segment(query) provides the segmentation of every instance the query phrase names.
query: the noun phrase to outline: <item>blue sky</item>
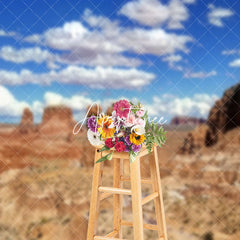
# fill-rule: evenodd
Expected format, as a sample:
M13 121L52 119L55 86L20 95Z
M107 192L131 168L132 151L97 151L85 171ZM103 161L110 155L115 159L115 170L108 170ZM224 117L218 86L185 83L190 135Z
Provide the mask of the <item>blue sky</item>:
M73 109L76 120L80 118L88 105L94 101L100 102L105 108L113 101L123 97L133 100L138 99L145 104L151 115L158 117L162 116L169 120L176 115L185 115L201 117L206 117L210 108L221 95L225 89L239 82L240 56L240 1L222 1L178 0L160 1L154 0L104 1L95 0L69 1L24 1L0 1L0 95L1 99L0 108L0 122L18 122L24 107L30 107L34 113L36 122L40 121L44 106L51 105L65 104Z

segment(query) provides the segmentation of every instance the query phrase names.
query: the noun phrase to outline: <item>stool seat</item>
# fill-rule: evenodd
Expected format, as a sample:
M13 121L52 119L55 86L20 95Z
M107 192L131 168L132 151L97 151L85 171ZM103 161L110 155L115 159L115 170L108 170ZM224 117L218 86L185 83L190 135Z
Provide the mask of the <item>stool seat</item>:
M113 155L112 158L123 159L129 159L129 153L127 152L117 152L113 147L111 151L106 151L102 152L102 156L104 156L108 154L113 151ZM148 154L149 154L148 150L144 144L141 149L141 151L138 155L139 158L144 156ZM102 145L98 145L100 146L95 146L96 149L99 150L104 146ZM154 147L158 145L154 144ZM152 150L151 153L153 150L152 148Z
M158 232L158 240L167 240L167 235L165 217L162 193L159 166L157 152L157 147L155 144L152 151L154 152L154 158L149 158L149 169L150 167L151 178L141 178L140 167L140 158L150 153L149 152L144 145L141 150L141 151L137 156L134 162L129 163L129 152L120 152L114 151L113 154L113 187L102 186L102 178L104 162L99 162L94 164L94 170L92 186L92 191L89 216L87 240L128 240L122 237L122 226L133 227L134 233L134 240L144 240L144 229L153 230ZM104 236L97 236L97 222L99 211L99 202L113 195L113 231ZM143 219L142 206L153 200L154 201L157 225L143 223ZM129 195L132 199L132 210L133 220L132 222L122 219L122 212L123 208L122 203L122 199L123 195ZM147 196L143 198L142 197L141 183L151 184L152 186L153 192ZM113 151L99 152L102 146L97 146L95 152L95 162L100 158L108 154ZM129 164L130 171L129 176L124 173L123 168L123 163ZM131 189L123 188L123 182L131 182Z

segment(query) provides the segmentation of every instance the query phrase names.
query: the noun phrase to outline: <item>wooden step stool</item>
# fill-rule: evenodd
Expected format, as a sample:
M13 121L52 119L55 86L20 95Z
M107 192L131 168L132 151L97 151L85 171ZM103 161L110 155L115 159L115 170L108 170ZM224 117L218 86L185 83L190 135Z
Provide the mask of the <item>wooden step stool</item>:
M123 163L124 159L129 159L129 154L126 152L113 152L113 158L114 164L113 187L105 187L100 184L102 184L103 162L94 164L94 168L91 200L88 227L87 240L113 240L122 239L122 226L133 226L134 230L134 240L144 240L143 228L154 230L158 231L158 240L167 240L167 235L165 218L160 176L157 152L157 148L155 145L153 149L155 158L149 157L151 177L150 179L141 179L140 174L140 158L148 154L147 148L142 148L138 156L133 163L130 163L130 176L123 176ZM105 236L96 236L98 214L99 212L99 202L104 199L112 195L113 193L113 231ZM149 224L144 224L143 221L142 206L152 200L154 200L157 225ZM133 223L122 219L122 196L123 194L132 196ZM153 193L142 199L141 182L152 184ZM103 156L109 153L108 151L98 152L96 148L95 157L95 162ZM131 189L123 189L122 185L124 181L131 181Z

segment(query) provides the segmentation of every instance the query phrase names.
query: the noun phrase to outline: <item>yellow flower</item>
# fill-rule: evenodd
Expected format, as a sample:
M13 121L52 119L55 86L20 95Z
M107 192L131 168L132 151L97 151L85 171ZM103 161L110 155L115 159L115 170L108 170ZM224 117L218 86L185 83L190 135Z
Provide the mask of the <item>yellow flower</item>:
M130 135L130 142L136 145L139 145L144 142L145 138L146 139L144 134L140 135L135 134L137 133L132 132Z
M103 117L98 120L98 130L102 136L102 138L112 138L116 130L115 127L111 128L109 128L110 124L111 126L112 120L110 117L106 116Z

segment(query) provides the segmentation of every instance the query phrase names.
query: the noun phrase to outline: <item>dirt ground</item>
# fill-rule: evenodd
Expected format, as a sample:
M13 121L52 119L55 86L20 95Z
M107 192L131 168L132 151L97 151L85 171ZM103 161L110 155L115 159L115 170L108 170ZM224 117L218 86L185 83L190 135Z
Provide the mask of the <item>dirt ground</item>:
M85 139L87 134L83 133L69 141L68 137L56 136L40 136L36 135L26 136L15 136L11 134L11 126L1 126L0 139L0 240L35 240L39 239L48 240L63 240L86 239L89 205L93 167L94 150ZM188 130L170 129L168 133L166 145L158 151L162 181L164 202L169 240L240 240L240 158L239 145L222 148L202 149L190 155L178 155L177 152ZM112 198L103 201L100 207L98 234L103 235L112 231ZM145 223L155 223L154 206L152 202L143 207ZM112 173L111 162L107 162L104 168L104 174L103 185L112 185ZM131 197L124 197L124 218L131 219ZM124 226L123 231L125 239L133 239L133 233L131 228ZM142 176L148 175L147 158L142 160ZM148 230L145 234L145 239L157 239L156 232ZM152 191L149 185L143 185L143 192L144 196ZM226 137L239 136L239 132L234 132Z

